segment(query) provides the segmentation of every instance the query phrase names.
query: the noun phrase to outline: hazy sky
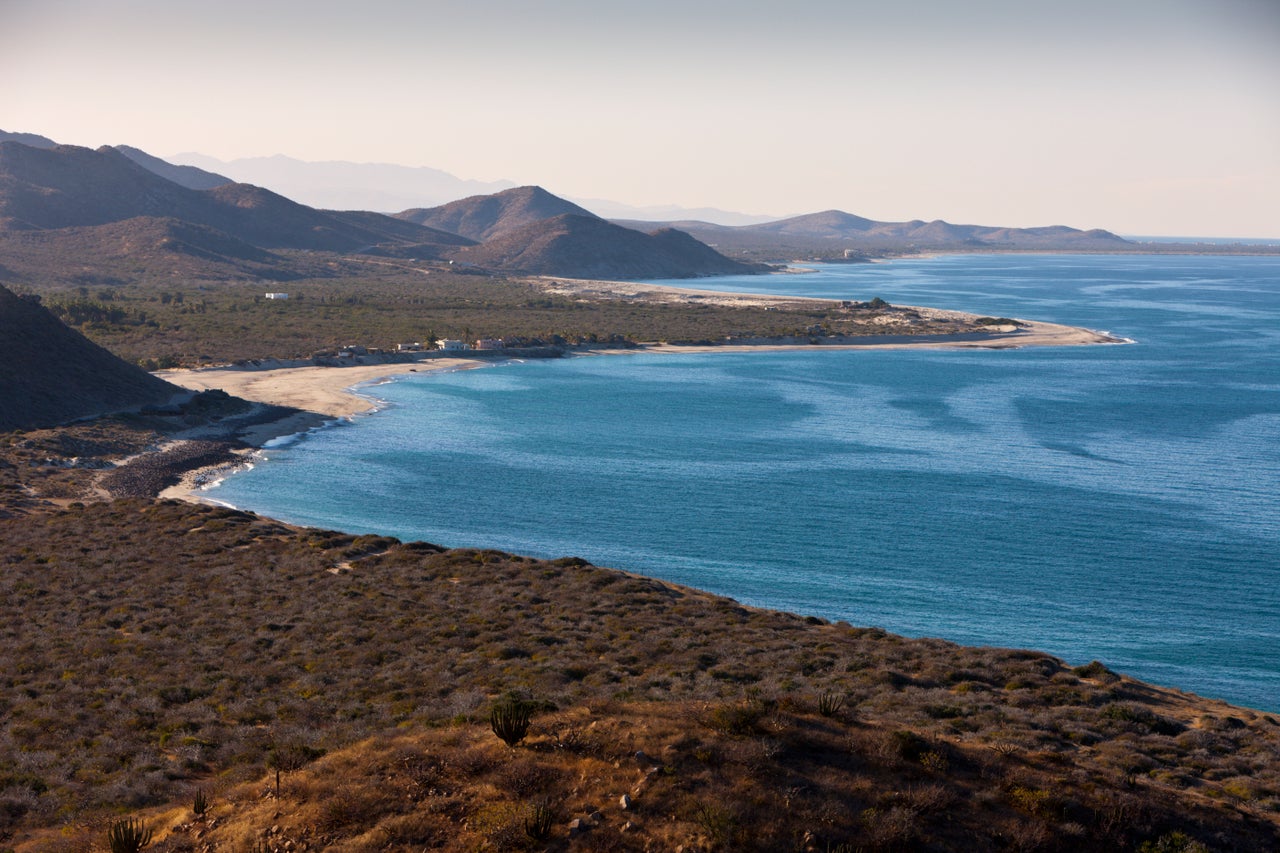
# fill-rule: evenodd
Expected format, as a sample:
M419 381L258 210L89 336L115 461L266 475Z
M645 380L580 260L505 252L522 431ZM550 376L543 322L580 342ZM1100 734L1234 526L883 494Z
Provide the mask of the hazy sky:
M590 0L449 0L344 0L0 0L0 127L84 145L127 143L161 156L192 150L223 159L281 153L308 160L334 159L430 166L467 178L538 183L556 193L645 205L669 203L781 215L835 208L878 219L929 219L1011 226L1066 224L1137 234L1280 237L1280 0L790 0Z

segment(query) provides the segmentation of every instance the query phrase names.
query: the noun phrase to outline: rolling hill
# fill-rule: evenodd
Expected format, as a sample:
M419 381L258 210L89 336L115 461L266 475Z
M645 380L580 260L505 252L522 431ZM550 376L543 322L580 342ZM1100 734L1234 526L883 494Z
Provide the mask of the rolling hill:
M0 417L0 431L51 426L87 416L149 404L163 404L176 395L187 395L186 391L157 378L119 358L69 328L33 299L22 298L0 285Z
M507 235L538 222L562 215L572 215L589 218L599 218L580 206L556 196L537 186L523 186L488 195L472 196L434 208L406 210L396 214L396 218L458 234L480 242Z
M564 214L530 224L475 246L457 250L451 254L455 260L489 268L575 278L621 279L676 278L761 272L764 267L732 261L686 234L674 229L660 229L648 234L613 224L592 216Z

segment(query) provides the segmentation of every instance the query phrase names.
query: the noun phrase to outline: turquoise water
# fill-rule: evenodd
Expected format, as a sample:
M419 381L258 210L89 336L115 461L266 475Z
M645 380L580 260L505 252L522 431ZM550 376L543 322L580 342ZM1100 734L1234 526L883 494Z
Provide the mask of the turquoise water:
M569 555L727 594L744 602L972 644L1034 647L1081 664L1095 658L1137 677L1280 712L1280 259L1223 257L973 256L820 267L810 274L700 280L698 286L931 305L1104 328L1137 344L996 351L822 351L607 356L521 363L399 381L372 389L386 409L272 452L250 472L230 478L209 496L294 522L545 556Z

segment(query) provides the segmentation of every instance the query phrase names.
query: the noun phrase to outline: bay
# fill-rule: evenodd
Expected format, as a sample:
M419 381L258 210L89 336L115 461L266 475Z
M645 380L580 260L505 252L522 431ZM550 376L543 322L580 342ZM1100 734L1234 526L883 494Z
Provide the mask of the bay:
M698 280L696 287L926 305L1087 326L1134 340L1132 345L995 350L887 350L618 355L502 365L443 375L417 375L370 390L385 402L383 410L267 453L251 471L228 478L208 496L288 521L550 557L568 555L733 596L747 603L972 644L1034 647L1082 664L1094 658L1139 678L1280 712L1280 258L1211 256L960 255L874 264L817 266L802 274Z

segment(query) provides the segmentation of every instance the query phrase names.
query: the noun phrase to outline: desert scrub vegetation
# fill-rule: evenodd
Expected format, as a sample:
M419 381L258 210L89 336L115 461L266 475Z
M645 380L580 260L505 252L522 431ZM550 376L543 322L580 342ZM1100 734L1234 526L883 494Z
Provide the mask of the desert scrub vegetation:
M1280 820L1280 722L1271 716L1157 688L1031 651L967 647L742 606L731 600L594 566L579 559L537 560L496 552L292 527L247 512L177 503L126 499L29 508L0 524L0 850L86 849L61 838L102 841L108 820L128 815L157 828L156 848L180 849L198 790L231 850L308 842L312 849L360 849L375 833L382 850L528 844L534 804L545 803L556 814L547 845L628 850L671 843L725 849L795 850L808 833L816 849L963 849L962 830L992 847L1129 850L1177 832L1212 849L1268 849ZM515 750L494 735L489 711L507 695L537 698L539 708Z
M579 344L614 341L722 342L729 338L793 337L800 339L838 335L928 334L962 331L950 323L931 321L881 302L843 308L836 302L800 303L784 308L773 308L570 297L546 293L546 283L517 278L460 275L439 264L428 275L350 258L339 259L321 276L265 286L260 282L169 279L157 283L125 277L110 286L86 286L36 278L23 286L43 296L43 304L71 326L123 358L153 369L276 357L298 358L355 344L393 349L397 343L442 338L513 338L539 344ZM290 292L288 301L263 299L265 289Z
M1227 813L1148 790L1121 790L1090 775L1018 762L994 762L975 745L950 744L951 763L940 772L921 765L899 730L875 723L844 723L782 701L770 702L766 726L745 735L688 725L698 703L604 701L555 712L555 719L534 723L522 748L514 751L495 739L483 720L383 734L330 753L289 775L278 794L266 776L226 785L209 822L186 822L164 805L147 815L168 828L156 849L220 849L369 850L675 850L731 851L1036 849L1041 850L1263 850L1277 837L1262 818ZM549 734L553 726L566 724L595 733L598 747L586 752L563 751ZM52 836L36 832L29 850ZM75 842L80 832L74 827L62 836Z

